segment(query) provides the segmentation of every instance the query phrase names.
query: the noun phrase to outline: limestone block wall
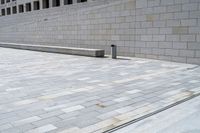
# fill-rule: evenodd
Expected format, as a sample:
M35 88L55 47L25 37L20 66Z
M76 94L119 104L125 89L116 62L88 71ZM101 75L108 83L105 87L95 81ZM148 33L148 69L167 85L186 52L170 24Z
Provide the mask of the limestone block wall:
M11 42L48 45L54 45L91 48L104 48L109 55L111 44L116 44L118 47L118 54L125 56L133 56L145 58L149 58L187 63L198 64L200 65L200 0L98 0L94 1L41 10L26 13L0 17L0 42Z

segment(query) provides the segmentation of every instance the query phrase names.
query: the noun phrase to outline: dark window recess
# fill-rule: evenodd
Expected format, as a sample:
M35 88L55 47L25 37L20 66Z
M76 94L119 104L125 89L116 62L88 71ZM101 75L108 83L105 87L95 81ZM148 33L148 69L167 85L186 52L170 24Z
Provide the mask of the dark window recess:
M33 7L34 5L34 10L39 10L40 9L40 5L39 1L34 1L33 5L34 3Z
M53 0L52 6L54 7L59 6L60 6L60 0Z
M66 5L73 4L73 0L64 0L64 5Z
M77 0L77 3L87 2L87 0Z
M24 11L24 5L19 5L19 13L23 13Z
M43 9L48 8L49 8L49 0L43 0Z
M5 9L1 9L1 15L4 16L5 16Z
M15 14L17 13L17 7L15 6L13 7L12 8L12 13Z
M1 4L5 4L5 0L1 0Z
M26 12L30 12L31 10L31 3L26 3Z
M7 15L10 15L11 13L11 8L7 8L6 11L7 9Z

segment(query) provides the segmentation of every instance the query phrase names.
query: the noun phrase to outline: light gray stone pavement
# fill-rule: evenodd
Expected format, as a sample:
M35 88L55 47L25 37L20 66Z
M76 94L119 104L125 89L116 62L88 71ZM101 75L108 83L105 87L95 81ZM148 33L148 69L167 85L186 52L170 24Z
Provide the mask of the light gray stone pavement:
M130 125L114 132L115 133L200 133L200 97L196 97L186 102L169 109L158 114L150 117L141 121Z
M153 60L134 58L113 60L108 58L95 58L47 53L1 48L0 49L0 132L5 133L42 133L46 132L55 133L98 133L103 132L140 117L192 96L200 92L200 70L199 66L186 64L174 63Z

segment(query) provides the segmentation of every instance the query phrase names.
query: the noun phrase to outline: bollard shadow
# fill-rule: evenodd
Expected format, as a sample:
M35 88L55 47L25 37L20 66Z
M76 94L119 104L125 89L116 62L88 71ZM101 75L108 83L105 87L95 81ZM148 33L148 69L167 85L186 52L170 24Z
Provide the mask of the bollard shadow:
M127 58L122 58L118 57L120 58L116 58L116 60L132 60Z

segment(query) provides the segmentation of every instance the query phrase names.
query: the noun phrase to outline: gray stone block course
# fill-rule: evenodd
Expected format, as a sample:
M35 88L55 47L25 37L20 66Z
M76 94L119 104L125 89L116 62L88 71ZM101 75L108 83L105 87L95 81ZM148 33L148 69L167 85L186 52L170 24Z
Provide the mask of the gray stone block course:
M168 1L164 0L161 0L161 5L166 5L164 6L169 5L173 5L174 4L174 0L166 0Z
M196 53L195 57L199 57L198 58L200 57L200 52L198 51L196 51Z
M196 41L196 36L194 35L181 35L180 37L181 41L194 42Z
M178 35L166 35L166 41L170 41L173 42L171 41L180 42L180 36Z
M167 49L172 48L173 48L173 44L170 42L159 42L159 48L169 48Z
M191 50L180 50L179 55L185 57L195 57L195 51Z
M185 20L181 20L181 25L184 26L197 26L197 19L183 19Z
M22 13L14 15L5 16L0 18L0 41L3 42L30 44L52 45L56 46L98 49L104 49L106 54L110 52L110 45L113 43L119 46L118 53L119 55L128 56L135 56L151 58L157 58L151 54L156 53L163 54L159 56L165 57L164 52L158 52L158 50L163 51L163 47L156 44L162 42L166 44L170 42L174 45L172 47L165 45L167 49L177 50L178 49L199 51L198 47L195 43L200 42L199 36L200 16L200 1L196 0L99 0L95 0L84 3L75 4L54 8L50 8L46 10L41 10ZM153 52L146 52L152 50L146 50L147 47L157 49ZM189 43L189 47L185 47L185 43ZM133 50L129 50L130 47L136 48ZM178 44L183 43L183 46ZM195 50L195 45L198 49ZM157 43L153 45L154 41ZM142 48L146 48L143 51ZM181 55L180 58L184 58Z
M185 19L189 18L189 12L175 12L174 15L174 19Z
M172 56L179 56L179 50L171 49L165 49L165 55Z
M182 10L182 5L178 4L180 5L177 5L167 6L167 12L181 12Z
M183 4L182 9L184 11L189 11L198 10L198 3L189 3L187 4Z
M200 60L200 58L187 58L187 63L194 64L199 64Z
M190 43L192 42L188 43L188 49L193 50L200 50L200 43Z
M173 42L173 48L176 49L187 49L188 48L188 44L187 43Z

